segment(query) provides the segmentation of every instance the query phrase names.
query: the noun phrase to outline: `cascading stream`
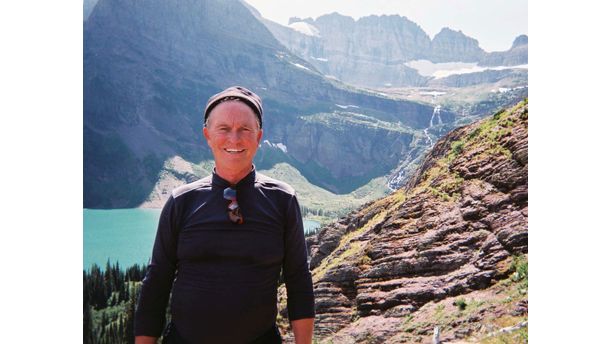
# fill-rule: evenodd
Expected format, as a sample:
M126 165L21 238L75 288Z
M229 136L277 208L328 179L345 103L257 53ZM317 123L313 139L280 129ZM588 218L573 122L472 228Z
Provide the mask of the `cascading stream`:
M433 140L429 134L427 130L435 125L434 121L437 116L437 123L435 124L442 124L442 121L440 116L441 110L441 105L435 105L430 122L429 127L425 129L424 130L425 135L430 146L431 147L433 147ZM434 103L436 98L434 95Z
M443 123L440 114L442 109L441 105L435 105L432 115L430 119L430 123L428 128L424 129L425 136L430 147L433 147L433 141L432 137L428 134L428 129L436 125ZM404 181L404 171L403 167L407 163L404 161L399 169L399 173L392 178L387 181L387 186L390 190L395 191L399 185L401 185ZM434 95L434 105L436 101L437 95Z

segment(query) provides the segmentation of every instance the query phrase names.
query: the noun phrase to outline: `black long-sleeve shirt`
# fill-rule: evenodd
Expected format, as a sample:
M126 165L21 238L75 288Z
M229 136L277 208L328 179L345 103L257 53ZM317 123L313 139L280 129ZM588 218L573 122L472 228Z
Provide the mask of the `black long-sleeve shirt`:
M308 266L301 214L295 192L289 185L253 171L236 184L237 200L244 218L243 225L230 222L227 211L228 201L223 198L223 190L231 184L215 173L211 176L175 189L162 210L150 265L143 283L135 315L135 335L160 336L164 326L166 305L172 288L171 312L173 324L180 337L194 343L248 343L274 326L277 314L277 287L281 269L287 289L289 319L294 320L314 317L314 300L311 275Z

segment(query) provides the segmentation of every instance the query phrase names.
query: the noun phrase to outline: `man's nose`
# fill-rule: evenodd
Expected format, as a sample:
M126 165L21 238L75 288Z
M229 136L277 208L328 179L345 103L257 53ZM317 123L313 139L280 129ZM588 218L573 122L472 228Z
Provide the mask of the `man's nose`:
M240 140L241 136L238 130L231 130L229 133L229 139L234 142L236 142Z

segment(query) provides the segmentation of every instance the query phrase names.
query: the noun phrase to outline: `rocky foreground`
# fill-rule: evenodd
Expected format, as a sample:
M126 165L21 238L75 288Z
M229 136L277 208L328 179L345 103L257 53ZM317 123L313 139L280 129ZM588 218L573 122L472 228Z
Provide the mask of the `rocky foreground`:
M528 227L528 105L526 100L512 108L470 125L454 130L437 143L407 185L390 196L365 205L339 221L324 228L314 237L308 237L316 302L316 315L315 341L319 343L400 343L431 342L435 331L443 343L480 342L527 342L528 288L527 275ZM286 302L282 289L279 308L284 319L283 331L286 341L293 342L286 318Z

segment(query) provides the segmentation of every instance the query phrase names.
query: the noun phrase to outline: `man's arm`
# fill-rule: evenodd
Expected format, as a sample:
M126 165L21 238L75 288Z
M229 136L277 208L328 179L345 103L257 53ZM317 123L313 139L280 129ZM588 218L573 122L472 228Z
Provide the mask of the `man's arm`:
M136 336L135 339L135 344L156 344L157 340L157 338L156 337L144 336Z
M165 315L169 297L176 271L177 251L177 229L175 223L174 199L172 195L166 203L161 213L153 249L152 258L142 284L134 316L134 337L144 337L137 340L146 340L141 343L155 343L154 339L162 334L164 327Z
M285 232L285 255L283 269L284 280L286 285L288 301L287 303L288 313L295 339L297 344L310 344L313 336L315 309L314 311L314 296L312 279L307 260L307 249L304 235L302 219L299 204L294 194L291 199L287 213Z
M305 318L307 319L302 319L291 321L291 325L295 340L295 344L311 344L313 335L314 327L314 318Z

